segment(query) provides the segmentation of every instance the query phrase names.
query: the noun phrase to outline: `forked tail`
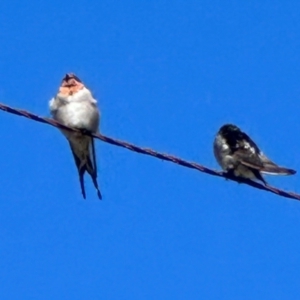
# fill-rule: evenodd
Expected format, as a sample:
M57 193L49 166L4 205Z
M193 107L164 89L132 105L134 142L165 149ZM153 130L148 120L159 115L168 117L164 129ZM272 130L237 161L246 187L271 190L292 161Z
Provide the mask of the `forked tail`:
M77 154L73 147L72 146L71 141L70 144L71 148L74 159L78 170L81 189L82 194L84 199L86 199L86 196L84 182L84 173L87 171L90 175L92 179L94 185L97 191L98 198L102 201L102 197L97 181L97 168L95 154L94 140L92 139L91 138L92 156L92 161L90 155L89 148L88 146L87 151L81 152Z

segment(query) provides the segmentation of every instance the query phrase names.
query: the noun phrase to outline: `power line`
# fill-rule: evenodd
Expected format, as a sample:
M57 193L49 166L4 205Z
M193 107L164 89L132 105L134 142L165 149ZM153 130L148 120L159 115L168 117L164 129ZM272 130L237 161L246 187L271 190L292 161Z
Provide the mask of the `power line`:
M148 148L143 148L127 142L119 140L101 134L97 134L83 133L95 138L116 146L122 147L135 152L151 156L183 166L188 168L195 169L199 171L213 176L222 177L239 183L243 183L251 186L258 189L267 191L275 194L280 196L300 201L300 195L292 192L287 192L269 185L266 186L257 182L250 180L242 178L238 178L230 175L225 172L217 171L211 169L196 163L187 161L172 155L164 154L153 150ZM64 125L52 119L38 116L32 113L25 110L17 109L11 107L7 105L0 103L0 109L6 112L25 117L32 120L43 123L51 125L55 127L72 131L79 131L78 129L72 128Z

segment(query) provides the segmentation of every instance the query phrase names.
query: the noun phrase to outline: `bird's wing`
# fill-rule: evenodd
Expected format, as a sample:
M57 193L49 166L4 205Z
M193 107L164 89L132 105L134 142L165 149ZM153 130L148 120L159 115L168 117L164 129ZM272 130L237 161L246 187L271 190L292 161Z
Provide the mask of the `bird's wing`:
M234 152L234 158L240 162L242 164L250 168L252 168L258 170L262 170L264 166L257 153L252 153L248 150L250 149L240 149Z
M239 136L233 149L233 154L234 158L240 162L242 164L246 166L257 170L261 170L263 167L263 163L259 155L261 152L257 145L256 144L248 135L243 132L240 132Z
M234 155L237 160L243 165L248 167L259 171L266 174L273 175L292 175L296 173L296 171L294 170L279 166L272 161L266 156L261 152L258 153L249 151L248 147L244 148L241 148L235 151Z

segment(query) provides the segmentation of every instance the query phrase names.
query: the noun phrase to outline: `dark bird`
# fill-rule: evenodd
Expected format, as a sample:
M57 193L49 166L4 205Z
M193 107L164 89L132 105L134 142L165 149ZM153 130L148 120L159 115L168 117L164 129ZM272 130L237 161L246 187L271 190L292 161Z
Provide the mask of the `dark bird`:
M260 180L266 185L267 183L261 174L278 175L292 175L297 172L294 170L278 166L264 155L252 139L245 133L236 126L231 124L226 124L221 127L216 136L214 142L214 154L222 169L235 176L249 179Z

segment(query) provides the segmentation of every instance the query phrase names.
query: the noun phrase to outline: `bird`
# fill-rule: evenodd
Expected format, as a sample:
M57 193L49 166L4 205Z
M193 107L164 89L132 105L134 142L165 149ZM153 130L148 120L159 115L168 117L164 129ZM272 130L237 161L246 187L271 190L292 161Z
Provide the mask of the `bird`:
M50 100L49 104L50 112L54 120L58 121L64 125L80 130L78 131L69 131L64 129L60 129L68 141L78 170L80 185L83 198L86 199L86 195L84 183L84 175L86 171L91 177L96 190L97 190L97 195L100 200L103 198L99 188L97 180L97 169L95 149L95 145L93 137L87 135L84 133L97 133L99 130L100 112L97 106L97 102L93 97L92 93L74 73L67 73L63 78L57 94Z
M214 140L213 147L215 157L219 164L227 173L236 177L240 177L248 179L261 181L266 185L268 184L261 174L278 175L292 175L296 173L295 170L279 166L273 162L263 153L252 139L248 135L235 125L231 124L224 124L219 130Z

